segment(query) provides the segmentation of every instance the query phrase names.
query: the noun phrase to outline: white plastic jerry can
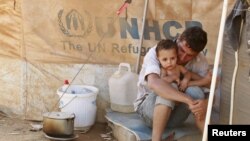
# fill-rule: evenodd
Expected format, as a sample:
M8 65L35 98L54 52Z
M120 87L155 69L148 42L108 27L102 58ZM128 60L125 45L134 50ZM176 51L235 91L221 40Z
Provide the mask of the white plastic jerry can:
M137 86L138 76L137 74L132 72L131 69L130 64L126 63L120 63L119 66L118 70L110 77L109 82L109 90L111 106L111 109L114 111L122 112L127 113L134 112L134 108L133 104L136 98L137 94Z

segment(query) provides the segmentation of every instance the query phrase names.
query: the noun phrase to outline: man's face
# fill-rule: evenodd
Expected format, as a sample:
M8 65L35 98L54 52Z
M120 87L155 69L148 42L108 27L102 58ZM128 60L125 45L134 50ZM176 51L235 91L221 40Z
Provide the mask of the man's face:
M178 49L178 59L177 64L181 65L185 65L186 64L191 60L198 55L198 53L192 50L189 46L185 40L181 41L177 41Z

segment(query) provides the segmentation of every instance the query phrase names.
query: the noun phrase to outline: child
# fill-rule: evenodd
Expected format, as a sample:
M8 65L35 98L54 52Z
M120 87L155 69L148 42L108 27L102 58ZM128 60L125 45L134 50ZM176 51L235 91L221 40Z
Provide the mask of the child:
M175 42L171 40L167 39L165 40L161 40L157 45L156 50L156 54L158 59L160 63L161 71L161 78L170 83L177 83L172 85L174 85L174 87L179 87L177 88L181 91L185 91L185 90L188 86L188 82L189 82L191 78L191 74L186 68L182 66L177 64L177 46Z

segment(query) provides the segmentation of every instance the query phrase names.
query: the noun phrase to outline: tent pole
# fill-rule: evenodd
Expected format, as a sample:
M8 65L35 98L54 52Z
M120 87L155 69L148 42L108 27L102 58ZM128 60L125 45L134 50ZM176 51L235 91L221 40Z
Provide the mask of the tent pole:
M216 80L217 76L219 63L220 59L221 49L222 51L222 45L224 30L226 18L227 10L228 0L224 0L223 5L222 14L221 18L219 34L218 39L216 53L215 58L213 71L212 80L210 91L208 103L206 117L204 127L203 136L202 141L207 141L208 131L208 125L210 122L211 115L213 102L215 89L216 84Z
M141 49L143 41L143 37L145 24L146 17L147 13L148 5L148 0L145 0L145 3L143 16L142 27L142 31L140 37L140 41L138 53L136 65L136 72L138 75L139 71L140 59L141 53Z

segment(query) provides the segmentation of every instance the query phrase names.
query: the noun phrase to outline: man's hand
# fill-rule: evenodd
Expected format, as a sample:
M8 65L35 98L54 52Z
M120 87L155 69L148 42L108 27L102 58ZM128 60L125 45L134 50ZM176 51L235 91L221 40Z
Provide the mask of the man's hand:
M187 104L189 108L196 104L196 101L191 98L191 97L184 93L183 95L186 97L186 101L183 102Z
M193 105L189 105L189 107L192 112L195 116L196 119L200 120L200 121L205 119L207 108L208 100L206 99L202 100L195 100L195 101Z
M201 86L205 87L210 88L211 81L212 77L212 71L209 70L205 76L203 77L200 76L194 73L192 73L192 79L193 77L196 78L188 82L188 86Z

